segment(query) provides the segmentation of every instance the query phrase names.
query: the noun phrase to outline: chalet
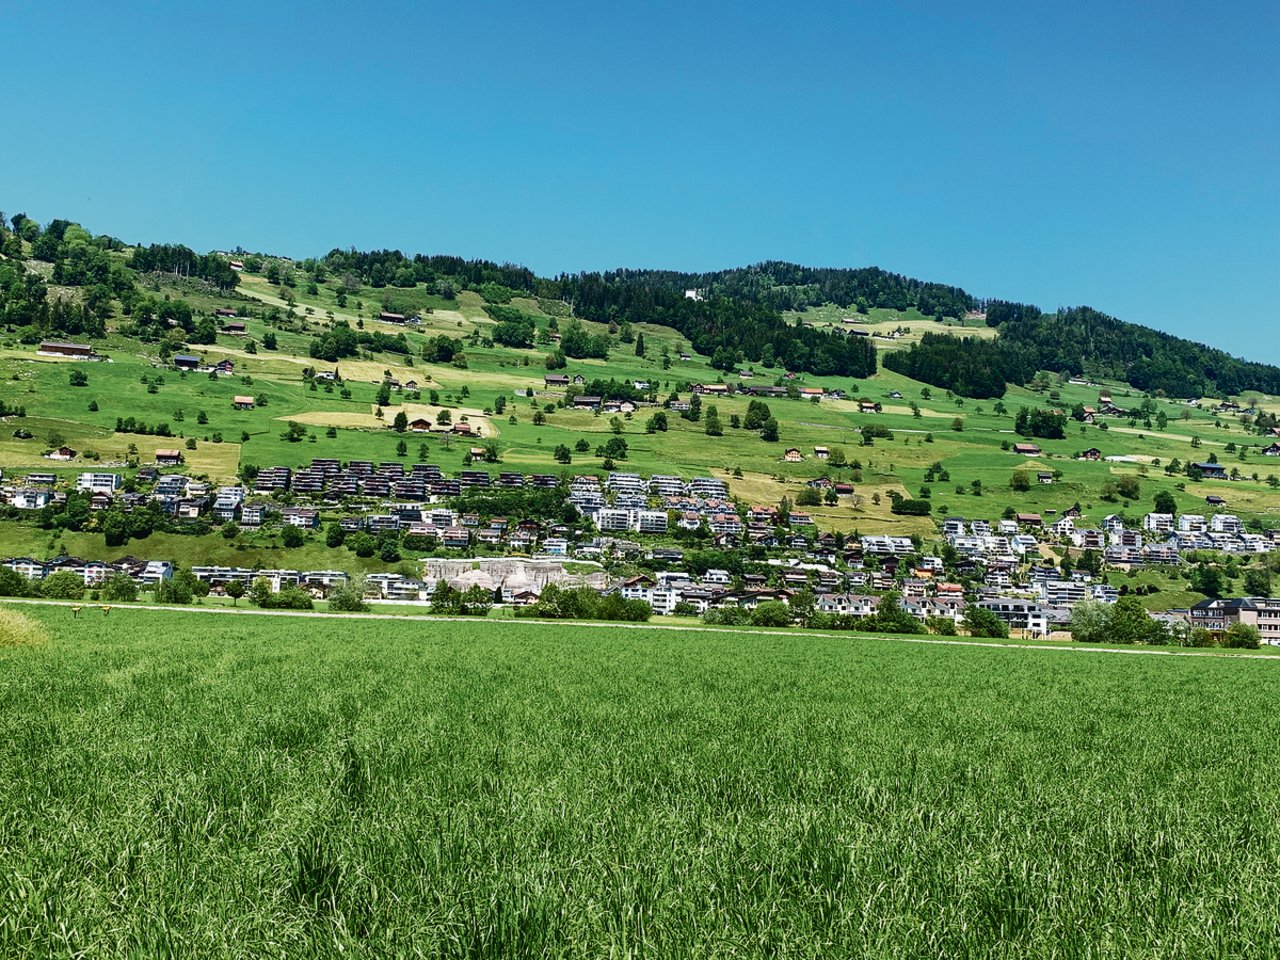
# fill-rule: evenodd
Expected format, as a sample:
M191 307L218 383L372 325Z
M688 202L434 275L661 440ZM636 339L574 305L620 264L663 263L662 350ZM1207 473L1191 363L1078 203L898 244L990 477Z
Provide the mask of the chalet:
M466 422L461 422L452 425L450 429L452 433L465 436L473 436L478 435L478 431L473 429L470 423Z
M220 332L225 334L241 336L245 335L247 331L246 324L242 321L232 321L223 325Z
M63 446L45 455L47 459L63 461L68 461L74 459L76 451L69 447Z
M786 462L802 462L804 458L800 450L796 448L788 448L784 453L782 459Z
M572 376L572 381L574 385L583 385L586 383L586 379L584 375L580 374L576 374Z
M1226 468L1223 464L1205 462L1193 464L1193 467L1198 470L1203 478L1210 479L1225 479L1227 476Z
M869 400L859 400L859 413L880 413L882 409L882 405L878 402Z
M1091 406L1083 406L1083 422L1092 424L1094 423L1097 415L1097 410Z
M1082 452L1080 456L1080 460L1093 461L1098 461L1102 459L1102 454L1100 450L1096 448L1089 448Z
M1217 506L1222 506L1226 504L1226 500L1222 497L1218 495L1209 495L1205 497L1205 502L1210 505Z
M853 484L836 482L833 488L838 496L852 496L854 493L854 489Z
M430 432L432 428L431 423L427 418L419 417L409 422L409 428L411 432L420 433Z
M403 314L384 311L379 313L378 319L383 322L404 325L407 321L407 317Z
M597 409L601 404L602 400L600 396L585 395L581 395L573 398L572 406L576 408L589 409Z
M473 459L483 459L486 455L486 449L479 447L470 447L468 453L468 455Z
M183 461L183 455L180 449L157 449L155 453L155 462L159 465L180 465Z
M549 374L544 376L544 385L547 387L567 387L570 383L570 378L566 375L561 375Z
M1268 456L1280 456L1280 443L1272 443L1272 444L1262 449L1262 454Z
M1015 443L1013 446L1013 453L1026 456L1039 456L1041 453L1041 449L1038 445L1027 443Z
M813 388L800 388L799 393L802 398L810 399L814 398L821 399L824 395L824 390L818 386Z
M815 457L821 460L827 460L830 454L829 449L824 446L815 446L813 450Z
M410 379L403 384L403 389L407 391L416 391L419 389L419 385L416 380Z
M1055 478L1052 472L1042 471L1037 472L1037 481L1042 484L1052 484Z
M219 317L234 318L238 316L238 312L233 308L216 308L214 312L215 317Z
M242 395L236 395L233 399L233 407L238 410L252 410L255 406L255 401L252 396Z
M173 357L173 362L175 367L180 370L192 371L198 369L202 362L199 357L192 355L178 354Z
M691 361L692 357L689 353L682 351L678 354L679 360L684 361Z
M1021 525L1038 527L1043 525L1043 521L1039 513L1018 513L1015 517L1017 523Z
M234 362L229 359L223 359L214 365L214 370L218 375L229 376L234 373Z
M42 341L37 351L38 355L64 357L85 360L94 360L99 359L92 346L67 342Z
M703 395L726 395L730 392L727 384L693 384L690 389L693 393Z
M1082 509L1078 501L1074 505L1063 512L1063 518L1077 519L1082 516Z

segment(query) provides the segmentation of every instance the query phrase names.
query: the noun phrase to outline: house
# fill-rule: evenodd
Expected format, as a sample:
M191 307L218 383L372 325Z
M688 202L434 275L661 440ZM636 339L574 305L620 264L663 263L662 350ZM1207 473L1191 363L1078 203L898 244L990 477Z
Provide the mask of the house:
M795 448L788 448L784 453L782 459L786 462L801 462L805 459L799 449Z
M121 485L122 479L120 475L112 473L98 473L86 472L79 475L76 481L76 490L82 492L113 494Z
M423 417L418 417L409 422L409 428L411 432L420 433L426 433L431 431L432 427L431 421Z
M1189 622L1193 628L1203 628L1216 638L1220 638L1235 624L1244 624L1256 627L1261 635L1262 642L1271 645L1280 645L1280 599L1254 597L1250 598L1206 599L1196 604L1189 610Z
M173 356L173 362L175 367L180 370L191 371L198 369L201 365L202 361L199 357L192 355L178 354Z
M50 503L52 495L49 489L27 488L21 488L14 491L10 496L10 503L15 509L26 510L35 510L42 509Z
M47 341L42 341L36 354L44 356L55 356L86 360L95 360L99 359L92 346L67 342Z
M1208 479L1226 479L1227 475L1226 468L1223 464L1205 462L1207 463L1196 463L1192 466L1198 470L1203 478Z
M242 321L232 321L222 325L221 332L230 335L244 335L246 332L246 324Z
M1098 461L1102 459L1102 454L1100 450L1096 448L1088 448L1080 454L1080 459L1088 461Z
M317 529L320 524L318 511L314 509L291 507L285 507L281 512L282 519L285 524L303 529Z
M157 449L155 453L155 462L159 465L180 465L183 461L183 455L180 449Z
M586 383L586 379L584 375L580 374L576 374L572 376L572 381L574 385L583 385Z
M866 414L880 413L882 409L881 405L878 401L864 400L859 400L859 412Z
M1280 443L1273 443L1261 450L1262 454L1268 456L1280 456Z
M1206 504L1217 506L1221 506L1226 504L1226 500L1222 497L1218 495L1209 495L1205 497Z
M383 311L379 313L378 319L383 322L387 323L402 324L406 324L407 318L404 314Z
M799 392L801 397L807 399L820 399L825 395L825 391L818 386L813 388L800 388Z
M1042 516L1037 513L1017 513L1015 517L1016 522L1021 525L1032 526L1038 527L1043 525Z
M581 395L573 398L572 405L574 408L587 409L596 409L602 404L601 396Z
M633 389L646 392L650 390L650 383L646 380L634 380L632 383Z
M252 396L242 395L238 395L233 398L233 407L238 410L252 410L255 406L255 401Z
M544 376L544 385L547 387L567 387L570 383L570 377L566 375L549 374Z
M74 459L76 452L75 450L66 446L63 446L45 455L47 459L62 461L68 461Z
M703 395L726 395L730 392L727 384L693 384L690 388L693 393Z
M1055 479L1052 472L1040 471L1037 474L1037 481L1041 484L1052 484Z
M236 309L232 308L216 308L214 312L214 316L219 317L234 318L238 316Z
M1041 448L1037 445L1029 443L1015 443L1013 446L1013 453L1026 456L1037 456L1041 455Z

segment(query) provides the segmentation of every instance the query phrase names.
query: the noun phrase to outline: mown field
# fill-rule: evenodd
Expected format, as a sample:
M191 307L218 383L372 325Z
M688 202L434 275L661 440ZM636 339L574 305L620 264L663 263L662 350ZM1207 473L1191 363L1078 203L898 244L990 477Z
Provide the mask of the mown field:
M503 624L399 623L82 610L23 607L50 628L48 645L0 649L0 956L93 956L986 956L999 957L1270 956L1280 942L1280 778L1277 664L1265 660L1060 653L1029 649L922 646L884 641Z

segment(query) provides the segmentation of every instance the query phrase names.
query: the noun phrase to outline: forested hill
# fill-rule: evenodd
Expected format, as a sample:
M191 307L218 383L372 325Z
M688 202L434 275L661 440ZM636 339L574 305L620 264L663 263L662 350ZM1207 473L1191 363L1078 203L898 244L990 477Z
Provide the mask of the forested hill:
M1280 367L1237 359L1222 351L1123 321L1083 306L1049 314L1027 304L980 300L959 287L927 282L875 268L814 268L778 261L703 273L650 270L622 270L539 277L526 267L450 256L408 256L396 250L333 250L322 258L296 262L243 254L246 260L299 268L318 283L323 275L380 288L428 286L447 299L461 289L475 290L496 309L523 295L567 302L577 317L611 325L655 323L676 329L718 369L729 371L744 363L830 376L865 377L875 372L878 357L871 338L850 335L846 330L787 318L783 313L828 304L862 314L874 309L917 312L938 319L982 311L998 333L995 340L931 334L910 348L885 352L884 364L919 380L972 396L1000 396L1007 382L1024 383L1041 370L1127 379L1137 388L1178 396L1235 394L1250 389L1280 394ZM158 272L196 277L226 291L239 281L226 255L199 254L177 243L132 247L108 235L95 236L70 220L55 220L43 227L21 213L0 222L0 276L0 322L45 334L96 335L118 301L129 330L150 331L179 326L203 343L215 328L211 321L203 327L180 302L164 302L152 296L138 278ZM43 276L59 287L81 287L84 295L69 300L50 294ZM38 277L17 266L25 257L53 265Z
M909 349L885 356L885 366L914 378L973 397L1002 396L1006 382L1023 384L1041 370L1124 380L1141 390L1179 397L1224 396L1252 389L1270 394L1280 393L1280 367L1236 358L1219 349L1120 320L1089 307L1066 308L1050 314L1026 304L994 302L987 305L987 323L999 331L995 341L930 334Z

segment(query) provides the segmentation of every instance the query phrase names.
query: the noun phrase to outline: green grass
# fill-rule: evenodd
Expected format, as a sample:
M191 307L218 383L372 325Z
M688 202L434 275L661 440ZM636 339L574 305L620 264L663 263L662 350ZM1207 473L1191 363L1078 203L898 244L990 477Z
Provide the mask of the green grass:
M48 646L0 650L0 858L0 952L7 956L894 956L1089 957L1270 955L1276 951L1280 788L1275 664L1251 659L1068 655L1021 649L921 646L880 641L503 624L401 623L84 610L22 607L53 633Z

